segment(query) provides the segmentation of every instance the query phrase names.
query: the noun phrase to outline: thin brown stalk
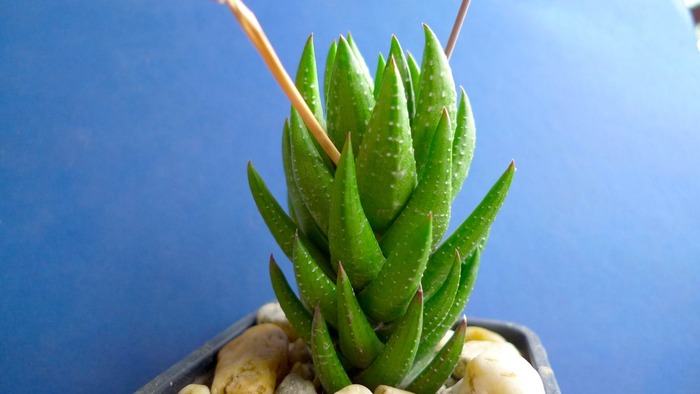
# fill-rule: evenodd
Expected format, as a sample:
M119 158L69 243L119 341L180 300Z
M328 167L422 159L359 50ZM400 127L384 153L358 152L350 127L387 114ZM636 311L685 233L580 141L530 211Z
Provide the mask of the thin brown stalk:
M276 80L302 118L307 127L333 162L337 164L340 158L340 154L335 146L334 146L306 103L279 59L253 12L245 6L241 0L224 0L233 13L246 34L260 54Z
M458 14L454 23L452 31L445 49L445 53L448 59L450 58L453 51L462 26L467 13L468 8L471 0L463 0L459 10Z

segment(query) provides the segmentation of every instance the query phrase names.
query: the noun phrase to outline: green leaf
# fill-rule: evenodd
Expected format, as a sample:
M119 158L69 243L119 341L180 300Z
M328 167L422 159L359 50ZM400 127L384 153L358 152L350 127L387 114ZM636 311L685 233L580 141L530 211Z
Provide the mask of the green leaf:
M478 272L481 251L479 247L474 250L466 260L463 265L461 272L458 291L455 295L454 301L450 309L441 322L430 332L424 332L417 353L416 360L421 360L433 352L436 346L449 328L453 325L457 318L463 311L470 295Z
M324 75L324 102L327 106L328 101L328 97L330 85L330 82L332 78L333 71L337 49L337 44L335 40L334 40L329 48L326 60Z
M422 291L419 289L411 301L407 310L399 322L396 329L386 344L382 352L371 365L357 376L356 381L372 390L381 385L396 386L403 380L413 364L421 334L423 311L423 300Z
M301 198L314 220L324 233L328 233L328 214L333 176L326 165L323 159L315 147L314 138L310 135L296 110L292 108L292 114L290 120L290 155L294 179Z
M324 130L327 128L325 123L318 80L315 52L313 42L313 35L310 35L305 46L298 66L295 80L295 84L301 95ZM313 143L327 167L332 171L334 166L332 161L325 152L318 141L314 138L312 138Z
M404 89L404 93L406 97L409 120L413 120L415 113L415 101L413 85L410 70L406 58L398 40L393 34L390 47L389 58L393 57L400 74Z
M387 257L387 261L376 279L367 285L359 295L358 299L366 314L373 319L383 322L390 322L400 317L406 310L413 294L419 288L422 274L429 254L432 236L432 217L429 213L415 226L413 231L407 234L402 243L398 244Z
M439 325L454 304L456 294L459 288L462 266L462 262L458 253L456 253L454 259L451 270L445 282L438 292L432 298L425 302L424 313L424 332L431 332Z
M293 251L295 239L297 238L297 226L285 212L272 195L262 179L253 166L251 162L248 163L248 176L249 186L255 202L262 217L271 233L286 256L291 260L293 259ZM304 236L300 234L298 238L315 260L322 268L327 275L335 275L331 268L326 256L321 252Z
M335 58L334 67L330 83L327 101L327 117L328 135L338 149L342 148L348 132L352 133L353 150L357 151L368 123L374 103L374 99L372 91L372 85L368 83L367 79L350 46L344 38L340 37Z
M281 307L294 330L306 343L310 343L311 334L312 316L298 298L290 286L283 273L271 255L270 257L269 268L271 281L276 297Z
M385 264L385 259L363 210L358 189L355 171L355 164L351 141L348 139L343 150L336 172L331 195L329 231L329 244L331 252L331 262L334 268L341 260L350 277L354 288L360 289L375 278Z
M451 208L451 149L452 145L450 120L445 110L443 116L433 136L432 148L430 152L429 163L424 176L418 183L408 203L379 243L386 255L399 246L408 233L412 232L414 227L428 212L432 212L433 220L432 248L436 246L448 228Z
M476 133L476 129L470 103L467 95L463 88L460 88L461 92L461 101L457 112L457 116L452 155L452 201L455 199L462 187L463 183L467 176L473 156L475 145Z
M374 86L373 93L375 100L378 98L379 91L381 86L383 73L386 66L386 61L381 53L379 53L376 70Z
M393 57L391 57L382 77L382 86L360 148L357 160L357 180L363 207L369 221L375 231L381 234L388 228L403 208L410 197L416 184L416 172L406 98L398 69Z
M431 256L422 281L427 300L439 289L450 269L453 256L456 250L463 256L469 256L471 252L486 235L503 203L512 181L515 170L514 162L511 163L506 170L489 191L481 202L464 222L458 228Z
M309 212L300 195L294 177L291 159L290 136L288 119L286 120L283 131L282 153L285 177L287 188L290 216L300 229L317 248L326 253L328 252L328 240L326 234L322 231Z
M343 368L337 354L330 336L326 322L320 308L317 306L314 314L311 333L311 339L310 344L314 366L318 377L323 387L327 393L334 393L351 384L352 382Z
M315 52L313 42L313 35L310 35L306 43L298 66L295 80L295 84L302 97L308 105L315 117L325 130L325 123L318 80Z
M421 78L421 74L420 67L417 63L415 59L410 52L407 52L407 61L411 77L412 84L414 97L417 101L419 91L419 87Z
M337 327L337 296L335 283L325 274L307 251L303 244L297 239L294 245L294 253L293 260L294 272L302 301L309 310L315 305L320 304L323 311L332 326Z
M425 302L424 310L423 331L423 336L422 341L426 344L419 347L413 371L417 373L421 370L429 363L432 358L432 348L442 337L446 329L442 325L455 303L455 298L459 290L462 268L462 259L456 252L451 270L444 284L436 294L430 299Z
M451 70L443 49L434 33L424 24L425 36L425 45L421 70L420 85L416 101L416 112L413 123L413 142L419 181L422 177L423 172L429 161L430 143L433 139L433 134L441 118L441 109L446 108L451 120L455 119L456 113L456 92Z
M359 49L353 37L349 31L347 37L347 41L351 49L353 54L359 65L369 85L371 86L374 84L372 78L371 74L366 62Z
M349 279L343 267L340 263L338 270L337 286L338 304L338 331L340 348L344 356L357 368L366 368L375 360L377 356L383 349L384 345L377 337L372 326L364 314L357 300Z
M435 394L451 374L460 357L464 342L466 331L466 320L464 317L450 339L437 354L432 361L405 389L416 394Z

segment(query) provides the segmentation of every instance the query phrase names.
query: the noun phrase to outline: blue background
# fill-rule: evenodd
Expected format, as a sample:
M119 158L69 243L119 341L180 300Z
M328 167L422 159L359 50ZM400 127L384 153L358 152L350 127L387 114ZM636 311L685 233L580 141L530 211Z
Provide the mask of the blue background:
M285 261L259 216L247 188L245 165L251 159L280 200L285 195L280 155L281 128L289 104L225 7L209 1L0 1L0 392L132 392L273 295L266 270L270 252ZM700 292L700 225L698 159L700 148L700 61L687 14L679 1L649 0L533 1L474 1L451 62L455 79L470 95L478 126L477 149L469 178L453 209L453 227L465 218L513 157L519 167L511 192L493 230L467 314L525 323L541 336L562 389L567 393L700 393ZM370 2L249 0L285 65L293 72L308 34L313 31L320 59L337 34L351 31L373 70L377 52L387 53L392 32L419 58L423 43L422 22L427 22L445 43L460 2Z

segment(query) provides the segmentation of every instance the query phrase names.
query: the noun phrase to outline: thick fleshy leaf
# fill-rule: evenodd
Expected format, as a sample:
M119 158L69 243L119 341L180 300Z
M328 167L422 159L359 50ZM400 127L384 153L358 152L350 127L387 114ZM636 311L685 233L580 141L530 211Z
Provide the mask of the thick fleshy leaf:
M350 139L345 144L335 175L331 196L329 234L329 243L331 254L331 264L335 267L342 262L349 276L354 288L361 289L368 283L375 279L385 263L385 259L380 248L370 224L365 216L360 199L355 171L355 162Z
M386 61L381 53L379 53L376 70L375 74L375 78L373 92L376 101L378 96L381 85L383 73L386 66Z
M418 97L421 75L420 67L410 52L407 52L407 64L408 64L411 77L414 96L415 100Z
M460 357L463 346L466 333L466 318L463 318L450 339L437 354L426 368L417 376L405 389L416 394L435 394L451 374Z
M432 331L424 332L417 352L416 359L420 361L431 354L445 333L455 322L458 316L463 312L474 285L478 271L480 259L481 250L478 246L466 260L462 267L458 291L455 295L454 301L450 309L443 319Z
M318 80L315 52L313 42L313 35L310 35L306 43L298 66L295 80L295 84L302 97L308 105L315 117L325 130L325 123Z
M430 152L429 163L424 176L418 183L408 203L379 243L386 256L401 243L426 214L432 211L433 219L432 249L436 246L448 228L451 208L451 149L452 145L450 120L445 110L443 116L433 136L432 148Z
M422 281L427 300L440 288L450 269L455 250L463 256L469 256L474 249L487 233L504 201L512 181L515 170L514 162L511 163L506 170L470 215L447 240L441 244L439 248L435 250L431 256Z
M349 44L344 38L340 36L337 48L332 76L330 82L327 100L327 119L328 135L338 149L342 149L348 132L352 133L353 150L357 151L370 118L374 102L372 86L368 81Z
M411 295L419 288L422 274L429 254L432 236L432 217L429 213L414 227L414 231L408 234L387 257L387 261L376 279L365 287L358 297L363 309L368 316L375 320L383 322L391 322L400 317L406 310L411 299Z
M363 207L367 218L375 231L382 235L401 211L411 195L416 184L416 171L406 99L398 68L393 57L391 57L384 73L378 100L375 106L361 145L357 160L357 180Z
M413 363L421 336L421 332L423 312L423 300L422 291L419 289L411 301L407 310L398 323L394 332L386 344L382 352L371 365L357 376L356 381L372 390L381 385L396 386L403 380L410 370Z
M324 117L318 78L315 52L313 42L313 34L308 39L305 46L298 66L295 80L295 84L301 95L324 130L326 129L326 125ZM334 168L333 162L323 149L318 141L314 138L311 138L316 148L327 167L332 171Z
M291 159L290 134L288 120L284 124L282 148L283 166L287 188L289 209L291 217L301 230L312 243L322 251L328 253L328 240L326 235L320 228L312 217L302 199L297 187L294 177Z
M292 114L290 120L290 153L293 175L299 193L310 214L324 233L328 233L328 214L333 176L315 146L314 139L307 130L296 110L292 108Z
M314 366L318 377L323 387L327 393L334 393L351 384L352 384L339 359L334 346L321 309L317 306L314 314L311 333L311 339L310 344Z
M416 112L413 123L413 142L419 180L422 178L423 172L427 165L431 142L437 125L440 121L443 108L447 109L450 119L454 121L456 114L456 91L449 63L442 47L434 33L424 24L425 36L425 45L421 70L419 91L416 100Z
M358 368L366 368L371 364L382 350L384 345L378 338L372 326L365 315L357 300L351 283L341 263L338 269L338 276L336 285L338 298L338 330L340 349L348 361Z
M393 57L400 74L404 89L404 93L406 97L409 119L412 120L415 114L415 101L413 85L410 70L406 58L398 40L393 34L390 47L389 58Z
M461 92L461 99L457 114L455 133L453 142L452 161L452 201L455 199L462 187L463 183L467 176L472 160L475 146L476 132L475 124L470 103L467 95L463 88L460 88Z
M454 304L455 297L459 288L462 266L461 256L456 252L451 270L443 285L437 293L430 299L425 302L424 311L424 331L429 332L433 331L445 317Z
M280 205L272 195L262 179L250 162L248 163L248 176L249 186L255 202L262 217L271 233L281 249L291 261L293 257L294 242L297 237L298 230L297 226L285 212ZM327 275L335 275L325 254L320 251L304 236L300 234L298 237L315 260L321 267Z
M332 78L333 71L337 49L337 44L334 39L328 51L325 65L323 90L324 96L324 102L327 106L331 78Z
M294 247L294 253L293 260L294 272L302 302L310 310L315 305L320 304L324 314L332 326L337 327L337 298L335 282L328 277L320 268L297 237Z
M374 85L372 77L369 69L366 62L359 49L354 39L354 38L350 32L348 32L347 37L347 41L366 79L370 86Z
M276 297L281 307L294 330L306 343L310 343L311 334L312 316L295 294L284 275L272 256L270 256L269 268L271 281Z

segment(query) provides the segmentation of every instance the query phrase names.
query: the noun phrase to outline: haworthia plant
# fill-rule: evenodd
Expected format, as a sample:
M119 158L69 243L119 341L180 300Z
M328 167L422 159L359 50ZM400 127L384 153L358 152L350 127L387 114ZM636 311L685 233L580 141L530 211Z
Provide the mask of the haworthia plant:
M460 89L459 100L447 58L435 34L424 25L425 41L421 65L392 37L387 58L379 54L376 75L372 78L356 43L350 35L333 42L328 52L323 83L319 84L312 37L306 42L296 77L297 88L337 148L342 151L337 167L325 156L294 109L284 124L282 148L289 214L277 202L251 164L248 170L250 188L260 211L273 236L292 263L298 290L297 296L274 259L270 260L270 276L275 294L296 331L310 346L319 380L328 394L356 381L372 389L381 384L406 388L415 393L434 393L452 370L460 353L464 335L464 322L460 323L450 341L438 351L436 346L464 309L477 274L481 253L490 229L510 187L515 168L512 162L474 211L446 240L442 240L449 225L451 206L469 171L475 143L475 128L470 103L464 89Z

